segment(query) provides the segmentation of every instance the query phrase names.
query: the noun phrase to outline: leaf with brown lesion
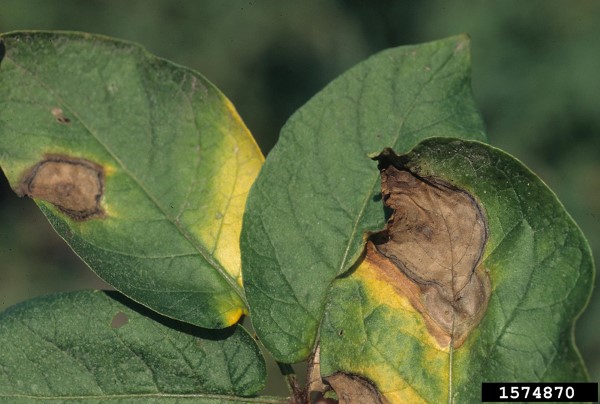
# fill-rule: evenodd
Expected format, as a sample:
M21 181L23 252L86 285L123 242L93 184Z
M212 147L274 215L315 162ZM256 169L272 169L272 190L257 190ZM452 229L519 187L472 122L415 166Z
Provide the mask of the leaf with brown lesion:
M377 157L382 181L382 194L385 205L393 211L384 230L371 236L367 250L366 259L376 262L384 274L400 293L408 297L411 303L424 317L429 330L441 346L460 347L472 329L477 325L484 315L490 295L490 284L488 276L480 265L483 252L487 239L487 225L482 209L473 197L466 192L436 178L421 178L404 168L400 158L387 149Z
M365 253L351 270L332 283L319 336L321 374L325 378L338 373L355 375L370 381L385 398L394 403L478 402L481 392L476 386L485 381L506 379L541 380L586 380L585 368L574 344L573 332L575 320L589 298L594 272L590 249L585 239L556 197L539 178L511 156L483 143L456 139L432 138L421 143L408 153L398 157L389 149L377 158L383 185L381 198L389 215L381 232L369 235Z

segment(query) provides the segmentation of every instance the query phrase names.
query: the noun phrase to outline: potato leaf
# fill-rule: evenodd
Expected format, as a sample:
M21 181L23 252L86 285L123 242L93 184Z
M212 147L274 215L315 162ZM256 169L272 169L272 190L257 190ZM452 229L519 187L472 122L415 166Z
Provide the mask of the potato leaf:
M258 393L264 386L266 374L265 363L258 347L250 335L239 325L220 330L204 329L162 317L116 292L77 291L34 299L10 308L0 315L0 338L2 345L0 352L0 401L7 402L42 401L81 402L85 401L102 402L114 401L125 402L175 402L187 400L205 403L238 402L265 402L254 399L242 399Z
M23 32L2 35L3 57L0 63L0 165L17 194L33 197L58 232L97 274L129 297L167 316L209 328L221 328L235 323L247 310L241 279L239 240L242 215L248 190L260 168L263 158L253 139L230 102L200 74L151 55L138 45L89 34L45 32Z
M348 277L336 280L330 290L322 328L320 357L321 371L325 377L339 373L350 374L370 380L390 402L473 402L481 400L481 382L565 382L586 381L586 371L575 345L573 333L575 322L591 296L594 272L590 248L580 230L548 187L517 160L502 151L478 142L438 138L424 141L406 155L398 157L388 153L379 157L383 176L393 167L410 177L411 186L383 181L395 191L387 195L384 186L384 200L395 209L386 230L370 239L364 259ZM481 209L480 214L459 206L447 210L448 201L436 194L450 191L470 200L461 203ZM381 249L383 234L404 225L404 237L394 236L386 240L387 249ZM426 187L430 203L418 195ZM481 224L485 226L486 237L482 245ZM468 277L463 276L463 265L469 265ZM421 260L414 259L418 250Z
M348 270L363 252L366 232L382 229L385 222L381 202L379 175L368 155L392 146L397 152L407 152L422 139L436 135L484 139L483 126L471 96L469 41L465 35L421 45L401 47L384 51L359 64L335 80L295 113L282 130L279 142L271 152L250 193L241 238L245 287L256 331L267 348L279 361L294 362L305 359L312 350L322 316L327 293L334 278Z

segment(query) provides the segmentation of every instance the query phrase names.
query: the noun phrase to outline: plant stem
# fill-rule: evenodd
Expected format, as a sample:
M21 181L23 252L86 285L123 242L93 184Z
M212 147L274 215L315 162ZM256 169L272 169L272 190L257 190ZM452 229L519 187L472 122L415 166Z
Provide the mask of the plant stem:
M301 389L298 383L298 381L294 370L290 364L283 363L276 361L277 364L281 373L284 377L289 390L291 394L295 397L301 393Z

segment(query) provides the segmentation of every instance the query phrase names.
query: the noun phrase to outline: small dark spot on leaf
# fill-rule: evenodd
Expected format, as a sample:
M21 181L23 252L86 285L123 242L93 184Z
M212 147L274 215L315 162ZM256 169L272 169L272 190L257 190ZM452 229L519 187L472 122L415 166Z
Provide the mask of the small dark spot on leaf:
M124 313L122 312L118 312L113 318L111 322L111 327L116 329L121 327L127 324L129 320L128 316Z
M51 112L52 114L55 118L58 123L64 124L68 124L72 121L67 117L65 116L63 110L60 108L53 108Z
M344 334L344 330L342 329L343 330L339 330L338 333L339 336L343 336Z
M6 53L6 50L4 42L1 39L0 42L0 63L1 63Z
M20 183L19 192L20 196L26 195L30 197L50 202L74 220L84 220L96 217L101 217L104 213L100 205L104 190L104 173L102 167L87 160L60 155L49 155L25 173Z

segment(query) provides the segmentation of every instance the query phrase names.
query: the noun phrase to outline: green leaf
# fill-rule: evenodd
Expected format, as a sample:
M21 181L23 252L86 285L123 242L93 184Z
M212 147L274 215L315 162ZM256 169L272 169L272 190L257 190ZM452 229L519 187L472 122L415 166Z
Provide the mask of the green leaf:
M586 380L586 372L574 342L574 324L589 299L594 281L594 271L590 248L583 235L551 190L534 174L507 153L478 142L439 138L424 141L406 155L392 162L431 184L446 184L470 195L482 209L487 228L487 240L477 268L472 270L472 276L489 276L491 291L483 317L462 342L456 341L456 334L443 344L431 330L431 325L417 305L427 304L427 296L415 289L410 296L398 281L402 266L389 266L394 260L368 253L350 276L335 281L331 289L320 336L320 361L323 377L342 371L370 379L391 402L475 402L481 399L481 382L518 381L572 382ZM448 226L446 237L451 246L458 238ZM426 249L427 256L437 256L439 247ZM455 294L453 308L466 296ZM442 211L425 209L426 215L433 216ZM404 221L410 220L410 212L403 209ZM450 252L460 255L455 243ZM451 214L444 217L447 224Z
M266 374L265 362L254 340L240 325L221 330L208 330L164 318L115 292L77 291L35 299L10 308L0 315L0 401L14 402L25 401L54 400L79 402L84 401L173 401L181 399L194 399L198 402L229 402L240 401L235 396L251 396L259 392L264 386Z
M263 158L253 139L230 102L200 74L151 55L138 45L93 35L73 33L27 32L1 35L5 52L0 64L0 164L14 190L21 195L32 196L58 232L96 273L129 297L167 316L209 328L218 328L232 325L247 311L241 280L239 241L242 215L248 190L260 168Z
M407 152L423 138L442 135L484 140L483 126L471 96L469 41L464 35L435 42L386 50L351 69L329 85L292 116L282 131L279 142L269 155L261 173L250 192L241 238L244 284L255 328L263 343L280 362L295 362L305 359L312 351L331 281L353 265L363 250L366 232L382 228L384 224L381 202L379 175L368 155L389 146L400 152Z

